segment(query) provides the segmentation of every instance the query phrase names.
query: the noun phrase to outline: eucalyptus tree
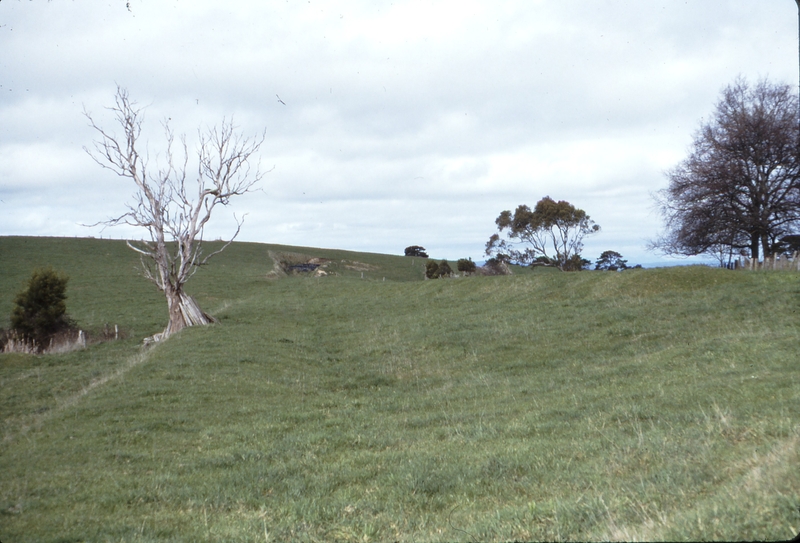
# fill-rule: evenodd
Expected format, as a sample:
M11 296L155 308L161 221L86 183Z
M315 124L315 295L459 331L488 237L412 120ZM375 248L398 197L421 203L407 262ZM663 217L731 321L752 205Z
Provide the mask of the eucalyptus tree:
M127 241L128 246L141 255L143 273L166 297L170 321L165 330L155 339L163 339L187 326L206 325L216 320L202 310L194 299L185 292L185 284L210 258L224 250L237 237L243 221L236 218L236 231L221 248L206 255L202 251L203 232L217 206L227 206L232 198L251 192L264 175L254 162L266 135L245 138L230 120L223 119L221 126L199 131L193 174L189 168L190 155L184 134L176 146L174 134L167 120L163 123L166 142L162 163L151 167L146 150L142 148L141 136L144 114L124 88L117 87L114 106L109 107L122 131L120 137L98 125L90 113L84 113L100 136L92 149L84 148L99 165L132 182L136 190L132 201L126 204L127 212L103 223L111 226L125 224L146 229L150 239L138 242Z
M595 264L595 270L608 271L616 271L625 270L629 267L627 262L620 253L612 250L608 250L603 252L597 260Z
M525 265L540 263L556 266L563 271L581 270L587 264L580 256L585 236L598 232L600 228L585 212L566 201L556 201L548 196L541 199L532 210L526 205L519 205L512 215L510 210L503 211L495 221L499 232L492 235L486 244L485 255Z

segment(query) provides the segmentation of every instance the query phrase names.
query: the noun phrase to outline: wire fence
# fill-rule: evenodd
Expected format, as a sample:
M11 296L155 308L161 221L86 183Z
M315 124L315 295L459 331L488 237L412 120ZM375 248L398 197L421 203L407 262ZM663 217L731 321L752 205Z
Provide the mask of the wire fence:
M732 269L754 271L758 270L773 271L800 271L800 252L796 252L791 255L774 255L763 260L753 259L743 256L732 262Z

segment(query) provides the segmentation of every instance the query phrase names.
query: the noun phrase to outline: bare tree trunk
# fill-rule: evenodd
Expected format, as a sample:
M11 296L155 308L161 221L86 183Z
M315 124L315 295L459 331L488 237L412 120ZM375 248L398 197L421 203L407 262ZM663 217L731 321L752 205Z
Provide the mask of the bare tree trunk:
M256 163L252 169L249 161L254 160L266 136L251 138L242 136L231 121L223 120L221 127L201 132L196 161L197 173L195 186L187 183L189 156L185 137L180 138L181 153L173 154L174 135L168 123L164 123L166 141L165 164L148 170L147 153L141 155L137 150L144 114L130 99L126 90L118 87L115 107L110 108L125 131L124 138L118 138L99 127L88 113L84 113L102 137L95 142L94 151L86 150L98 164L133 182L137 189L133 202L127 205L128 213L104 222L108 225L127 224L144 228L150 233L150 241L128 242L128 246L141 255L144 275L164 293L168 304L169 322L163 333L155 335L150 341L158 341L188 326L205 325L218 321L203 311L192 297L184 293L183 287L193 274L213 256L223 251L236 237L242 224L234 215L237 225L235 233L222 247L206 256L202 254L203 231L216 206L228 206L231 198L250 192L263 175Z
M764 260L766 261L766 259L773 255L773 251L769 241L769 235L766 233L762 233L760 243L761 241L761 248L763 255Z
M218 322L214 317L204 312L199 306L193 297L183 292L182 289L168 289L166 293L169 312L169 323L163 334L162 338L164 339L188 326L196 326L205 325Z

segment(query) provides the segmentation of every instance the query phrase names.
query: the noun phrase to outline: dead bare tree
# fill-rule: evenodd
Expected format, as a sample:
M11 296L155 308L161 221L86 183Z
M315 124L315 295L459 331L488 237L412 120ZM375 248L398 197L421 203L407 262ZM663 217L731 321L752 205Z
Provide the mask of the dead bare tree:
M114 106L106 108L114 113L116 121L123 128L123 136L119 137L99 126L89 112L84 112L91 125L100 135L93 149L83 148L99 165L133 181L137 190L124 215L99 223L111 226L125 224L145 228L151 237L149 241L127 242L129 247L140 254L144 276L155 284L166 296L169 312L169 325L154 340L163 339L187 326L206 325L216 320L202 310L196 301L184 291L184 286L194 273L212 257L221 252L237 237L243 221L238 219L235 233L221 248L205 256L202 252L203 231L217 205L227 206L231 198L252 191L265 174L250 164L265 139L265 135L251 138L242 136L231 121L223 119L221 126L198 131L197 164L196 180L187 182L189 157L185 136L181 135L178 154L174 150L175 138L167 120L163 124L167 143L162 165L149 169L147 152L139 149L144 114L125 89L118 86Z

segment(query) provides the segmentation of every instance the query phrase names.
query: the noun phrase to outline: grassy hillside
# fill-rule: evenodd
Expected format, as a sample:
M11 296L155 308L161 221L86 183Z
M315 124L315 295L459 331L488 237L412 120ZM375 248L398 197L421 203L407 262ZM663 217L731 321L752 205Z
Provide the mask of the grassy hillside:
M68 309L89 330L111 322L130 332L130 337L61 356L0 355L2 442L0 446L0 541L19 541L510 540L787 539L800 531L800 382L797 369L800 275L685 268L568 274L548 273L421 282L422 267L407 258L238 243L193 278L188 289L222 323L203 329L189 329L148 351L139 350L141 338L162 329L166 321L166 303L134 270L137 259L120 241L0 238L0 323L6 323L12 300L36 265L50 264L70 274ZM273 266L267 251L304 253L337 261L336 276L266 279ZM372 266L365 274L352 261Z

